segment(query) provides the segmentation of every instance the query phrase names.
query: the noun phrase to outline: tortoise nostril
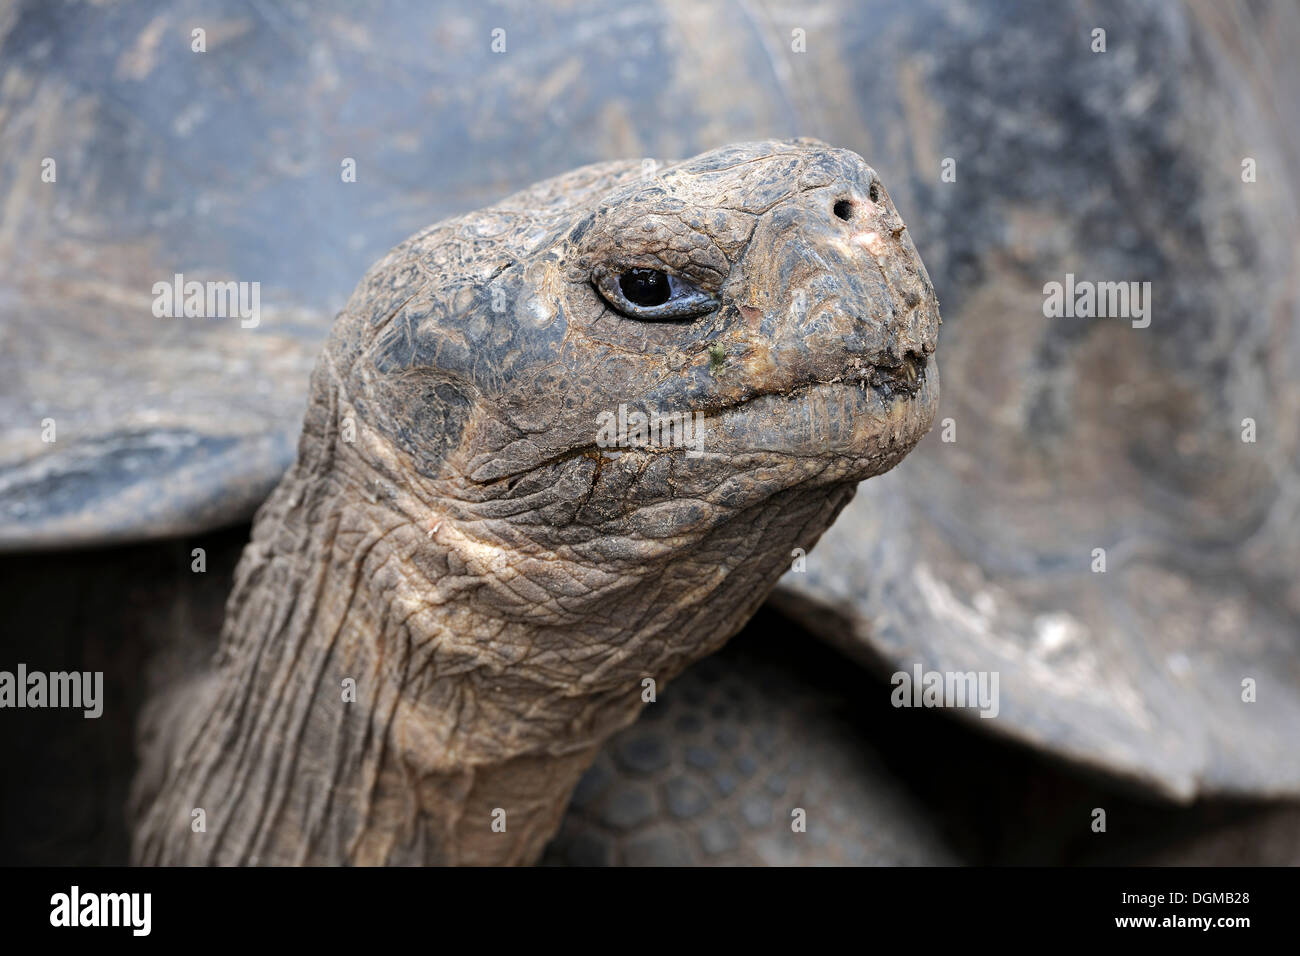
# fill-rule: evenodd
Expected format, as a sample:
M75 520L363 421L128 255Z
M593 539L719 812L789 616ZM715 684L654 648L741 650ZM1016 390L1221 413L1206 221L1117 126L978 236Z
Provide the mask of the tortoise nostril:
M833 207L833 211L835 215L843 220L847 221L851 218L852 212L852 203L848 200L843 199L836 201Z
M880 199L880 193L878 183L872 182L869 188L869 199L874 203L879 203Z

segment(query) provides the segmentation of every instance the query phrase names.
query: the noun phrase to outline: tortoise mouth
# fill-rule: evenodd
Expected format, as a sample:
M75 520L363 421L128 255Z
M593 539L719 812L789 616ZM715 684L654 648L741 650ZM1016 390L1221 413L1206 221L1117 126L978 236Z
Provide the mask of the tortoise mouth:
M908 350L900 357L886 355L879 357L854 356L844 370L831 377L806 377L782 386L757 389L719 407L714 414L723 414L740 409L760 399L771 397L797 398L820 386L858 386L869 389L886 401L916 396L925 387L930 364L929 356L921 351Z
M642 416L642 437L634 441L631 419L608 439L576 446L482 481L478 484L514 483L526 474L580 457L614 459L633 454L716 460L736 455L764 455L772 466L782 460L809 462L821 458L861 463L863 474L852 476L857 480L893 466L930 430L940 397L937 364L925 353L909 350L900 357L857 356L832 377L809 377L772 387L747 390L728 401L649 419ZM628 403L627 409L642 410L641 403Z
M898 394L910 396L916 394L923 386L929 363L928 358L924 353L910 350L895 364L873 364L864 369L855 369L861 380L888 398Z
M808 381L789 389L753 395L710 416L709 421L715 425L719 452L762 451L800 459L821 457L855 459L875 463L900 460L929 429L937 410L939 392L937 368L926 356L909 354L893 365L863 364L830 381Z

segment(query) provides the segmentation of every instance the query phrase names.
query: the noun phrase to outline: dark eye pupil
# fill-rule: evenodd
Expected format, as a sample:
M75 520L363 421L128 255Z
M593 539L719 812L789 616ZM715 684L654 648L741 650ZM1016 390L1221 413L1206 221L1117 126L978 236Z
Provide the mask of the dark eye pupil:
M620 288L628 301L636 305L648 307L663 304L669 300L671 292L667 275L663 271L637 268L627 271L619 279Z

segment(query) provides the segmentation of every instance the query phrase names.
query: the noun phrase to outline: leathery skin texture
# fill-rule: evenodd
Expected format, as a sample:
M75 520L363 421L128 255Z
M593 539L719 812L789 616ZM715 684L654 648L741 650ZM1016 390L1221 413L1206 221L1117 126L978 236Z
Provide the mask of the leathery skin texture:
M436 225L405 241L371 269L340 316L314 372L297 462L259 512L235 579L216 660L151 708L133 801L137 863L501 864L534 862L558 826L569 795L605 740L638 717L649 680L660 690L690 663L715 651L755 612L799 548L810 549L864 479L894 467L930 427L938 399L938 302L915 249L878 176L854 153L806 140L733 145L648 172L641 161L587 167L530 188L489 209ZM664 321L616 310L597 283L636 270L658 270L710 301L708 312ZM699 444L601 442L597 422L621 409L692 416Z

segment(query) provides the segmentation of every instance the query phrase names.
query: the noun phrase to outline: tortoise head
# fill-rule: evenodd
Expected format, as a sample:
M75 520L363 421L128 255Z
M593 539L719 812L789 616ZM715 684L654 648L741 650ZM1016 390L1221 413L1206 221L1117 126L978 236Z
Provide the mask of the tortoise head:
M791 547L810 547L850 496L856 482L894 466L928 430L939 398L934 354L939 321L935 290L876 172L850 151L804 141L741 143L672 165L621 163L588 167L536 186L492 208L436 226L408 240L372 269L337 324L320 371L336 386L332 426L355 419L357 467L336 468L429 529L450 527L467 562L502 551L546 580L533 597L660 573L674 561L694 555L697 572L753 562L756 550L769 553L750 589L760 599L788 562ZM592 570L581 586L559 581L542 567L555 559Z

